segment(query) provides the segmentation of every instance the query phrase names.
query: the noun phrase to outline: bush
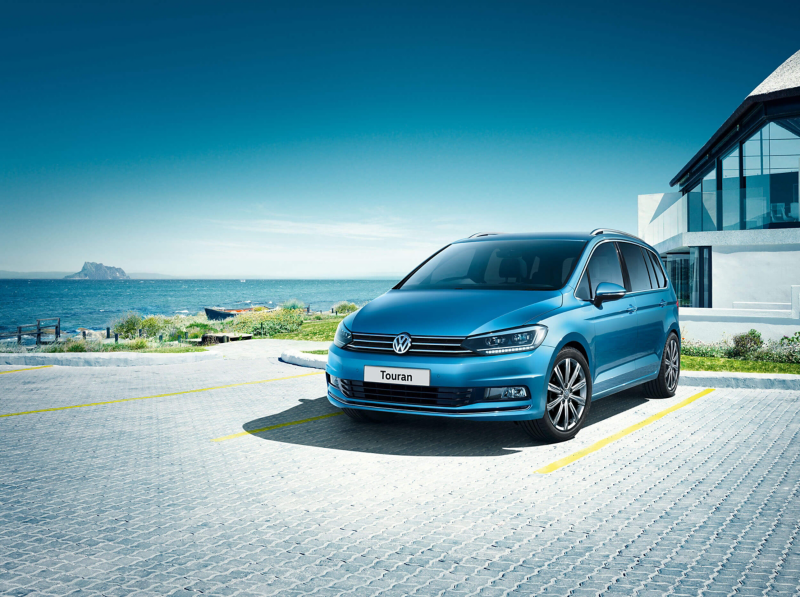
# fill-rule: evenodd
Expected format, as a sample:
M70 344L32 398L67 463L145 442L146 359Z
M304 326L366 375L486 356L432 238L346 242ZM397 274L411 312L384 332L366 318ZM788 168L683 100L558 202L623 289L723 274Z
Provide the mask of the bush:
M351 302L345 301L341 301L343 302L336 303L333 308L336 314L348 314L357 311L358 309L357 305Z
M144 338L137 338L137 339L127 344L127 348L131 350L142 350L147 348L147 340Z
M686 356L703 357L732 358L736 359L778 363L800 363L800 343L788 342L784 340L764 342L759 332L754 329L744 334L737 335L730 341L723 341L715 343L706 343L684 340L681 346L681 354Z
M138 331L142 326L142 318L138 313L132 312L128 312L124 316L112 323L111 327L113 332L119 334L120 337L126 339L132 339L138 336Z
M305 304L297 299L289 299L280 305L282 309L287 310L300 310L305 309Z
M274 311L248 312L239 314L233 318L225 321L225 330L234 332L245 333L261 336L263 331L263 336L269 336L280 333L289 333L299 330L303 322L302 311L282 309Z
M148 316L142 320L141 325L145 336L151 338L155 338L161 333L172 327L172 321L162 316Z
M781 338L779 342L781 346L794 345L800 345L800 331L794 333L794 335L790 336L785 336Z
M730 350L730 356L733 358L746 358L763 346L763 341L760 333L756 329L752 329L746 333L737 335L733 337L733 344Z
M64 348L65 352L87 352L86 342L82 340L76 341L69 341L65 344Z

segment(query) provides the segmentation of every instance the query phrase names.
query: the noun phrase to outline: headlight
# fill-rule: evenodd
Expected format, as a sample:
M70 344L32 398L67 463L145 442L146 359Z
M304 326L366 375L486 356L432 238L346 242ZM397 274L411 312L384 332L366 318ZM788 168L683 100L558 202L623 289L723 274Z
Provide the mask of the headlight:
M352 342L352 333L347 329L342 320L339 324L336 331L334 339L334 344L338 347L343 347Z
M534 325L514 330L469 337L462 343L462 347L480 354L488 355L535 350L541 344L547 335L547 327L539 325Z

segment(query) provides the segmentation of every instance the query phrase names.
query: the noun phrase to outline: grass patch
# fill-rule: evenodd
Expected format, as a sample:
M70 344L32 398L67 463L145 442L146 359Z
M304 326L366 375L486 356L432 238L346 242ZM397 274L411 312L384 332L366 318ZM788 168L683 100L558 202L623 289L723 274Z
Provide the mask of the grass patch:
M710 357L700 357L681 355L681 369L689 371L722 371L750 373L800 374L800 364L792 363L781 363Z
M334 335L339 322L344 318L340 317L331 317L321 321L311 320L304 322L301 328L294 332L270 335L270 337L276 339L308 340L309 341L333 341Z
M305 351L301 351L301 352L309 354L322 355L327 355L329 351L327 350L309 350Z

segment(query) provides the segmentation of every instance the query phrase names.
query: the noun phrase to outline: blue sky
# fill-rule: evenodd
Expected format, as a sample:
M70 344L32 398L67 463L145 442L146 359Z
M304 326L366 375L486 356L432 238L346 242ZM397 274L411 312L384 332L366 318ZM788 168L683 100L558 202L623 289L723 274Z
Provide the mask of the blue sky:
M800 47L800 13L795 2L722 2L402 3L2 2L0 46L0 269L23 271L77 271L86 259L135 271L187 276L288 277L364 277L404 273L444 243L478 231L588 230L602 225L636 231L636 196L641 193L668 191L668 182L754 87Z

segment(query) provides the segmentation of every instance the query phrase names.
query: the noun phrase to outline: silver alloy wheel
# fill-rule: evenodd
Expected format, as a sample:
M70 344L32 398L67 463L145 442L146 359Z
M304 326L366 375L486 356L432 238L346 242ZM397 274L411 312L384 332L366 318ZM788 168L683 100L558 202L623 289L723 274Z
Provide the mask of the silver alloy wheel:
M548 385L547 411L550 421L558 431L567 432L577 426L583 414L586 405L587 389L586 374L576 359L568 358L560 362L555 366Z
M674 390L678 382L680 371L680 353L677 340L674 336L671 336L667 344L665 351L665 366L666 364L665 379L667 388L670 392Z

